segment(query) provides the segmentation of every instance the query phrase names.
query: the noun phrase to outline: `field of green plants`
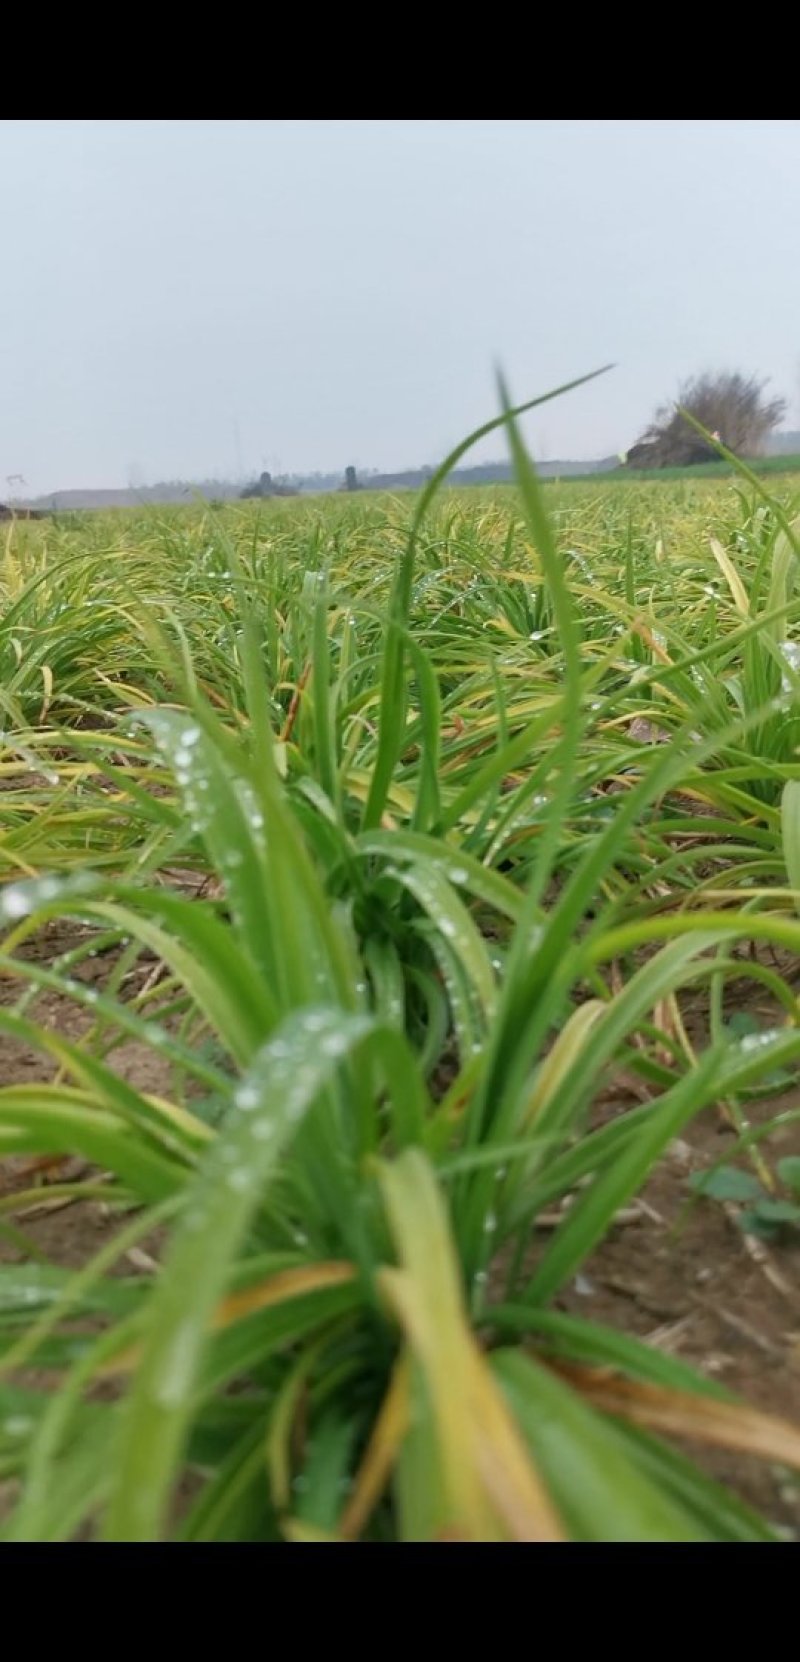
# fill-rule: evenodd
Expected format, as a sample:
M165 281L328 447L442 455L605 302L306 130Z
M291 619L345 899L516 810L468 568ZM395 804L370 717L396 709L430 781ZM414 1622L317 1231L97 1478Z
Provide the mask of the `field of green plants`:
M775 1157L774 1134L800 1120L789 1094L800 1059L796 982L800 961L800 511L789 480L538 486L513 419L506 418L517 487L458 494L436 477L423 498L368 496L65 518L6 527L0 551L0 1046L0 1346L0 1515L5 1540L739 1541L776 1539L774 1523L710 1474L702 1446L754 1454L774 1469L800 1468L800 1428L749 1405L671 1351L575 1310L566 1294L670 1150L702 1115L725 1115L727 1167L709 1173L708 1191L735 1200L759 1192L764 1250L790 1275L800 1159ZM77 1261L41 1247L24 1214L46 1203L101 1203L112 1224ZM608 1089L622 1074L636 1092L609 1112ZM753 1006L772 1012L759 1026L740 1019Z

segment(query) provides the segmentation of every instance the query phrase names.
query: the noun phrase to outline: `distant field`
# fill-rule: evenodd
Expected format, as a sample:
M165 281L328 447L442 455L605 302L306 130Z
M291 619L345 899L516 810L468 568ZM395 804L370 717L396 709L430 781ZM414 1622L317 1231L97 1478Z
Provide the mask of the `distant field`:
M379 653L383 619L416 497L367 493L255 503L58 514L36 526L19 523L9 537L0 574L3 614L0 630L5 697L18 716L41 709L45 667L49 717L65 720L82 702L95 709L119 709L121 694L137 702L168 693L173 675L152 651L155 623L175 645L179 625L210 688L239 705L244 695L236 653L225 650L234 603L228 544L247 560L251 592L280 609L281 624L265 615L276 718L303 667L301 618L314 596L308 585L323 569L330 574L332 643L337 649L347 607L354 607L353 637L359 656ZM731 550L748 583L763 511L756 502L746 518L739 490L698 470L676 480L638 481L628 475L545 483L544 496L581 616L587 658L606 645L609 621L621 633L642 604L650 627L679 630L684 650L706 638L712 617L719 629L736 616L732 595L709 544L712 535ZM410 616L416 637L438 662L445 643L479 652L484 688L470 682L470 703L494 699L491 671L499 650L511 682L523 670L526 686L558 674L562 647L552 631L530 646L530 633L548 612L549 597L514 485L444 491L426 523L417 547ZM635 641L620 653L641 652Z
M0 1518L10 1539L212 1539L767 1540L799 1528L796 1340L800 1148L800 613L796 457L763 463L771 495L710 468L655 480L607 476L536 486L518 455L519 485L439 492L417 525L418 497L377 494L67 515L6 527L0 547L0 1306ZM761 1415L741 1417L724 1392L745 1394Z
M723 461L717 461L684 468L664 468L649 470L636 470L622 467L604 472L601 476L603 480L647 480L667 482L678 479L693 479L733 478L737 472L733 466ZM781 476L796 475L800 470L800 455L781 454L753 459L747 462L748 468L759 477L764 476L777 479ZM597 475L588 474L574 476L581 480L596 479Z

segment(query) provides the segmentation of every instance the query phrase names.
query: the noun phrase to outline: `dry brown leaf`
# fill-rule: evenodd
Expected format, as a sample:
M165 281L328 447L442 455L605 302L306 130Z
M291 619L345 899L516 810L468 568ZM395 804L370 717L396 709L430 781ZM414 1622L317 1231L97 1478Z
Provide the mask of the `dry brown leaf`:
M408 1358L404 1353L395 1366L391 1380L348 1500L340 1519L337 1534L341 1540L354 1540L364 1527L388 1481L391 1470L409 1423L409 1371Z
M218 1305L211 1322L212 1331L218 1331L261 1310L299 1296L311 1293L321 1288L345 1283L354 1279L356 1272L352 1264L342 1261L328 1261L312 1265L304 1265L278 1272L255 1284L228 1296ZM142 1349L136 1344L111 1357L98 1369L98 1377L112 1377L128 1372L137 1365Z
M565 1378L595 1407L606 1413L651 1430L755 1455L763 1459L800 1468L800 1430L790 1422L746 1406L630 1380L620 1375L570 1364L550 1362L549 1366Z
M310 1265L304 1265L278 1272L258 1283L230 1295L217 1307L212 1325L215 1330L222 1328L273 1305L320 1289L352 1281L356 1273L354 1266L346 1261L329 1261Z

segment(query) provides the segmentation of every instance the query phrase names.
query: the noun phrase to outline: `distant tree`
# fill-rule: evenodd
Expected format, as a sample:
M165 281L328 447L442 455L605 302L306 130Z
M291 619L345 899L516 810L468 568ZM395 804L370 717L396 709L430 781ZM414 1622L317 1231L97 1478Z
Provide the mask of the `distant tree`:
M240 499L245 499L293 496L299 494L298 490L286 480L274 480L269 472L262 472L258 481L245 487L240 493Z
M348 466L345 471L345 478L344 489L349 492L359 490L361 487L357 478L356 470L354 466Z
M765 394L766 381L738 373L703 373L680 387L677 404L663 406L657 410L653 421L627 456L627 465L637 468L681 467L711 461L716 453L685 419L680 410L685 409L708 431L729 449L740 455L757 456L762 452L767 438L786 413L786 401L779 397L768 399Z

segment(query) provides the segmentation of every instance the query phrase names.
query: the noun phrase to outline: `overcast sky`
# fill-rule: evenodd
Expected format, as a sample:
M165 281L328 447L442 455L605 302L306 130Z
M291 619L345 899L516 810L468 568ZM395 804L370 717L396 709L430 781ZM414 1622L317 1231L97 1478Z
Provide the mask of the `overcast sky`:
M0 126L0 496L17 490L8 475L23 474L30 492L248 472L404 466L436 461L462 435L495 412L494 366L501 363L518 401L613 359L614 374L528 418L527 433L534 450L546 457L594 457L627 447L683 376L706 367L762 373L791 401L786 424L800 427L800 121L293 122L5 121ZM480 454L503 454L496 438Z

